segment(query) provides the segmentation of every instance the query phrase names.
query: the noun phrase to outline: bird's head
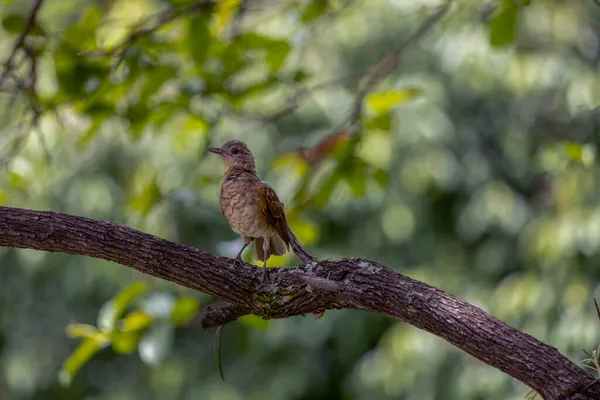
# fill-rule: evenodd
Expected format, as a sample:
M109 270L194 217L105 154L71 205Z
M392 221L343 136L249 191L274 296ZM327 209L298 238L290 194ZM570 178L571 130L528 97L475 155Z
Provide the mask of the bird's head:
M237 140L229 140L224 145L219 148L208 148L207 151L219 155L221 162L227 170L234 169L239 169L251 171L255 172L255 165L254 158L248 147L243 141Z

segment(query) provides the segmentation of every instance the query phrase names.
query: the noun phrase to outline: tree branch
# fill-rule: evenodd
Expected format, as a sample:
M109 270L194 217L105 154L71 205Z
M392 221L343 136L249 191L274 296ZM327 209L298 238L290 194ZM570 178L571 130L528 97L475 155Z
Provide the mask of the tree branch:
M270 270L270 283L260 290L260 269L245 263L233 267L231 259L217 256L201 250L162 239L115 223L62 214L5 207L0 207L0 246L23 248L90 256L116 262L152 276L170 281L218 297L232 305L206 312L202 320L203 327L214 326L231 321L248 312L267 319L280 318L341 308L359 309L393 317L436 335L482 361L514 377L534 389L547 400L600 399L600 384L555 349L491 316L480 309L453 295L395 272L373 261L362 259L329 260L309 263L303 266Z

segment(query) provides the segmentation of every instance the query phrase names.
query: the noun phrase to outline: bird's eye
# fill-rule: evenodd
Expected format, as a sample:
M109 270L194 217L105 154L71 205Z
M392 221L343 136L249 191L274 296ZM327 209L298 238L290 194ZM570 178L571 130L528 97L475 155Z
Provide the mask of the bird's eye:
M239 149L238 148L234 148L233 150L232 148L232 154L237 154L239 153Z

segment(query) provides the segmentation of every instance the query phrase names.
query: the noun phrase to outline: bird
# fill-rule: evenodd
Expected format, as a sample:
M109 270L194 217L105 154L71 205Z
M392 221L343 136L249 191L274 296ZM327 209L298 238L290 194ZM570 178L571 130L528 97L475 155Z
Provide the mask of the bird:
M284 205L279 199L274 189L259 178L257 173L254 156L244 141L234 139L226 142L220 147L210 147L207 151L218 155L225 170L221 184L220 199L220 208L232 230L243 238L244 244L234 259L233 265L240 261L243 251L253 242L255 258L263 262L263 273L260 283L260 288L264 285L268 278L267 261L271 255L283 255L290 250L290 245L296 255L306 263L316 260L313 256L304 250L290 228L285 215Z

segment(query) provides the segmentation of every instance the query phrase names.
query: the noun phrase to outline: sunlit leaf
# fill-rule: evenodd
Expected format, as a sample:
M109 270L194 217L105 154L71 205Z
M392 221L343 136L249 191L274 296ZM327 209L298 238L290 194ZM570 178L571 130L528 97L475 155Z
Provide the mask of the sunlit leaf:
M76 338L95 338L99 335L104 335L104 333L97 329L95 326L87 324L68 324L65 329L66 333L69 337Z
M139 344L138 350L140 357L145 364L155 365L161 362L169 353L172 347L174 335L174 327L169 323L163 322L154 325L143 337Z
M128 206L132 209L142 214L142 215L146 215L158 201L162 197L162 193L158 185L156 179L155 175L146 183L130 200Z
M308 245L314 243L318 238L319 230L317 225L313 222L306 220L297 219L289 222L293 231L299 239L304 245Z
M15 172L10 172L8 175L8 180L10 185L15 188L21 189L25 189L29 186L28 185L26 180L22 175Z
M62 34L62 38L65 44L67 44L72 48L87 51L94 50L97 48L96 31L102 20L102 9L97 6L91 6L86 8L86 11L78 23L71 25L64 30Z
M309 168L307 162L296 152L292 152L288 153L285 153L275 159L272 163L272 168L275 170L292 170L297 173L300 177L304 177L307 173Z
M69 385L72 379L83 366L100 350L108 345L108 340L99 340L96 338L88 338L82 342L65 362L59 374L59 380L61 384L65 386Z
M503 47L512 44L516 38L518 17L518 7L513 0L504 0L500 11L489 23L489 42L492 47Z
M216 36L220 35L223 31L226 25L232 20L235 15L236 11L240 4L242 0L222 0L217 3L218 5L211 24L211 29L214 35Z
M170 318L172 323L177 326L182 326L187 324L196 314L200 305L199 301L193 297L182 297L177 300L172 310Z
M111 346L114 351L121 354L130 354L134 352L137 348L139 341L141 337L140 331L134 331L130 332L116 332L111 335Z
M224 382L224 375L222 363L222 344L221 333L224 325L219 325L216 330L214 340L214 348L216 359L217 368L220 376Z
M268 327L269 323L269 321L262 318L258 316L249 314L251 315L246 315L239 318L238 317L238 321L239 321L245 325L262 331L266 331Z
M137 331L146 328L152 324L153 319L147 314L141 311L133 311L123 318L120 322L119 331L124 332Z
M583 151L583 146L579 143L574 142L570 142L565 145L565 149L568 157L572 160L577 161L582 161Z
M367 96L366 102L369 108L376 114L382 114L388 112L393 108L409 101L419 96L423 92L419 89L415 88L407 88L405 89L373 93Z
M111 332L115 329L115 325L117 321L124 313L129 304L139 296L146 292L148 288L144 282L136 282L123 290L113 299L104 304L99 312L97 325L103 332Z

